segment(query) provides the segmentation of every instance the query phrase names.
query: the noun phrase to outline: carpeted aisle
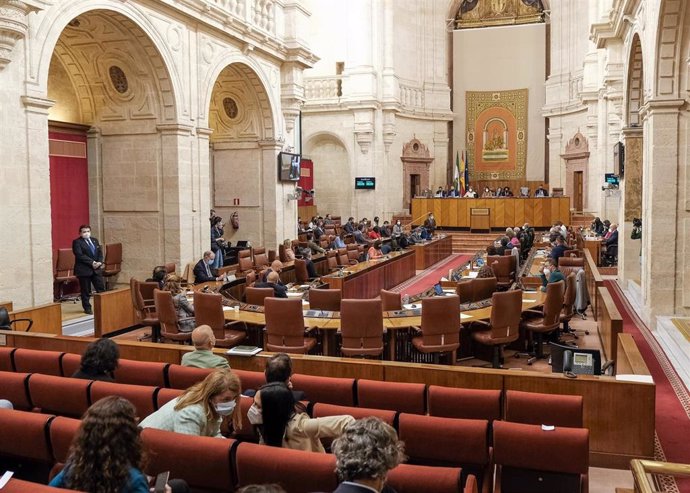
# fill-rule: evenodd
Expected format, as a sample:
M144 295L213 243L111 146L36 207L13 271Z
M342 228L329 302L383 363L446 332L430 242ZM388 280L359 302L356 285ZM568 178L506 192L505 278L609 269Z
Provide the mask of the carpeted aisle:
M659 459L679 463L690 464L690 395L651 333L638 317L628 303L615 281L604 281L611 294L623 318L623 331L632 335L653 377L656 387L656 431L662 450ZM676 480L678 490L675 489L673 484L664 484L665 491L679 491L683 493L690 493L690 478Z
M458 254L454 254L449 257L433 265L416 276L393 288L392 291L403 292L406 294L413 295L420 293L432 287L439 282L441 277L447 277L449 270L463 265L473 258L471 256Z

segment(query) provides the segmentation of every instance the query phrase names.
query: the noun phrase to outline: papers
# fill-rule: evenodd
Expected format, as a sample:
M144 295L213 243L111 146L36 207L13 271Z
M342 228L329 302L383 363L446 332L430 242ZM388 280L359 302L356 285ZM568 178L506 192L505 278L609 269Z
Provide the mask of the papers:
M615 377L617 381L635 382L640 383L648 383L652 384L654 383L653 379L651 375L646 375L624 374L620 374Z
M542 424L541 427L543 431L553 431L555 430L555 426L551 425L548 425Z
M233 307L227 306L223 306L223 311L232 311L234 310Z
M443 291L444 293L455 294L456 290L457 289L451 288L444 288Z
M290 298L302 298L303 294L303 292L288 291L287 293L287 297Z
M237 346L226 351L226 355L243 356L252 356L262 351L261 347L249 346Z
M470 315L464 314L466 313L461 313L460 315L460 319L463 320L463 319L472 318L472 316Z
M538 301L535 299L527 298L523 298L522 303L532 303Z
M0 479L0 489L4 488L4 487L9 481L12 477L14 473L11 471L6 471Z
M478 275L478 271L471 271L465 276L462 277L464 278L468 278L472 279L477 277Z

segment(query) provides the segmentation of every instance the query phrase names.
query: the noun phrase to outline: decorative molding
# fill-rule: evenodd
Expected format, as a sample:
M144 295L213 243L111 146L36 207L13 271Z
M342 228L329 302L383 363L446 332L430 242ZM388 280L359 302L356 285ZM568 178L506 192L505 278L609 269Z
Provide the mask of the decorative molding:
M12 60L11 55L16 43L27 35L28 29L28 23L27 16L29 12L42 9L36 4L18 0L0 0L0 71L4 69Z
M29 96L22 96L21 99L22 103L26 108L28 112L36 113L46 115L48 115L49 110L54 106L56 102L52 100L40 98Z
M544 22L544 8L540 0L464 0L456 14L455 25L457 29L474 28Z
M195 127L190 125L180 124L160 124L155 127L161 135L173 135L188 136L194 134Z

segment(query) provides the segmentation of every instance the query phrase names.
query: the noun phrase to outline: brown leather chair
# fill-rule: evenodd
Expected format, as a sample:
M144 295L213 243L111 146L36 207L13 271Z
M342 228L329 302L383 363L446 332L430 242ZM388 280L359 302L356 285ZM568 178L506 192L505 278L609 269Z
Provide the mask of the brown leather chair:
M265 268L270 265L266 251L265 247L258 247L254 249L253 254L254 262L254 266L255 270L260 270Z
M245 277L245 289L249 287L253 287L254 283L256 282L257 276L255 272L253 271L249 271Z
M380 357L383 353L384 346L383 341L384 330L383 325L383 313L381 300L374 299L372 300L346 299L341 301L340 316L342 341L341 350L342 356Z
M478 321L473 324L473 329L477 326L481 327L472 333L473 339L482 344L493 346L492 368L501 368L501 355L503 347L519 338L522 307L522 290L512 290L505 292L497 292L492 294L492 306L491 317L489 321Z
M580 270L584 270L584 258L567 256L563 256L558 259L558 265L559 269L563 274L566 278L570 273L576 273Z
M473 301L476 302L484 300L491 298L493 294L497 291L498 286L498 282L496 277L489 277L487 278L476 278L472 280L473 290Z
M172 294L168 291L162 291L158 289L154 289L154 300L156 310L160 324L162 338L184 343L191 341L191 332L180 332L179 327L179 322L172 298Z
M155 303L153 299L153 290L159 287L157 282L139 282L134 278L130 278L130 291L135 317L135 323L145 326L151 327L151 333L150 337L153 342L158 342L160 338L160 324L156 310ZM146 293L149 297L148 299L144 298L142 291ZM148 333L139 340L149 338Z
M197 326L206 325L210 326L216 339L216 346L220 347L229 348L240 344L246 337L246 331L242 330L235 330L230 327L242 323L240 322L225 322L223 311L222 295L214 293L204 293L197 291L194 294L194 304L195 318Z
M295 259L294 266L296 282L300 284L306 284L313 281L319 278L310 278L308 273L306 260L300 259Z
M337 255L338 255L336 251L335 250L331 250L327 252L326 256L327 266L329 271L336 271L340 268L338 266Z
M459 298L460 303L469 303L474 301L474 293L473 284L472 280L464 280L466 281L461 281L456 284L456 293Z
M352 244L347 245L347 251L348 259L351 264L355 264L359 262L360 253L359 248L359 247L356 243L352 243Z
M273 249L269 250L268 251L268 261L270 265L274 260L276 260L277 255L276 250L271 250Z
M560 315L560 321L563 325L563 333L569 333L577 339L577 335L569 332L569 322L575 314L574 306L576 298L576 274L571 272L565 279L565 291L563 305Z
M305 354L315 347L317 339L305 337L305 330L301 299L286 299L270 297L265 299L266 341L265 348L270 351L298 354Z
M281 243L278 247L278 257L280 261L284 263L288 261L287 257L286 252L285 246Z
M319 242L319 246L324 249L328 249L330 245L330 243L327 235L324 234L320 237Z
M245 290L245 298L247 303L251 305L257 305L264 306L265 298L274 296L274 292L273 288L267 287L268 288L246 287Z
M243 277L250 271L254 271L254 266L251 255L251 249L246 249L242 250L238 253L238 267L236 273L237 277Z
M313 309L329 311L340 311L341 304L342 292L340 289L319 289L313 288L309 290L309 305L310 309Z
M533 355L528 361L530 365L537 359L541 359L545 357L543 351L543 334L552 332L558 329L560 322L560 314L563 306L565 286L564 281L560 281L553 283L548 283L546 291L546 298L543 307L543 312L532 310L525 311L524 314L532 317L524 319L521 323L521 327L530 333L534 348Z
M382 311L393 311L402 310L402 298L401 293L386 290L382 289L380 292L380 296L382 303Z
M176 264L173 262L169 263L165 263L164 267L165 267L166 274L171 274L176 272Z
M350 263L346 248L339 248L337 251L337 262L339 266L344 267L348 266L351 264Z
M516 257L512 255L502 256L496 255L498 256L487 256L487 265L491 266L497 279L497 288L500 290L507 290L516 281Z
M455 364L457 350L459 346L460 316L459 297L455 295L423 298L422 303L421 328L421 335L412 339L413 346L419 351L426 354L434 352L434 362L439 363L441 353L451 353L451 359L450 364Z
M57 253L55 270L54 275L54 283L58 283L58 295L55 301L63 301L70 300L76 302L80 295L64 296L64 287L73 282L77 283L78 279L74 274L75 255L71 249L58 249Z
M113 243L111 244L106 244L105 247L106 251L104 261L104 267L103 276L105 277L106 285L106 290L111 289L109 284L110 278L115 276L121 272L122 256L122 243Z

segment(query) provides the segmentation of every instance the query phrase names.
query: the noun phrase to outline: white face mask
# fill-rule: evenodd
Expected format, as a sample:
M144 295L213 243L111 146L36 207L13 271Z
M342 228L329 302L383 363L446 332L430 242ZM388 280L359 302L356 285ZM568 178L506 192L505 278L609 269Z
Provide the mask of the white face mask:
M546 277L550 277L549 276L551 272L549 268L545 268L543 272Z
M247 413L247 417L249 421L252 425L259 425L263 424L262 411L255 405L257 404L252 404Z
M215 409L218 414L222 416L227 416L231 414L235 408L237 402L233 401L217 403L215 405Z
M91 235L91 233L89 232L82 232L81 235L82 238L85 239L89 239Z

